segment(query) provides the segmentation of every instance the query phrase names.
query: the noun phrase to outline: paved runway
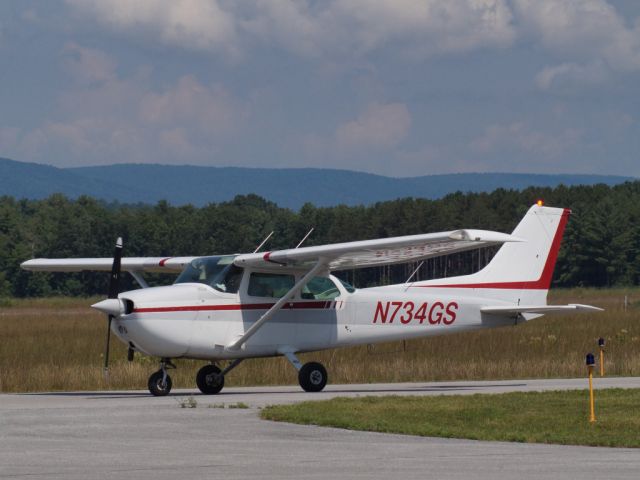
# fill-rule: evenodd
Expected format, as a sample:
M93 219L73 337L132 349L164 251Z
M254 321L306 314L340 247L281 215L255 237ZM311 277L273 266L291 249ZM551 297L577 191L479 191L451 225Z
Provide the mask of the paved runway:
M415 395L462 394L586 388L585 379L564 380L526 380L491 382L460 382L329 386L322 394L307 394L294 387L230 388L215 397L198 395L192 390L179 390L166 398L153 398L143 391L117 392L90 392L0 395L0 478L94 479L101 478L146 479L203 478L339 478L358 479L385 478L504 479L636 478L640 469L640 450L507 443L412 437L273 423L258 420L258 408L266 404L285 403L339 396L406 394ZM640 389L640 378L596 378L596 388L623 387ZM197 408L183 410L178 403L192 395L198 404ZM249 409L208 408L215 404L233 405L238 402L250 405Z

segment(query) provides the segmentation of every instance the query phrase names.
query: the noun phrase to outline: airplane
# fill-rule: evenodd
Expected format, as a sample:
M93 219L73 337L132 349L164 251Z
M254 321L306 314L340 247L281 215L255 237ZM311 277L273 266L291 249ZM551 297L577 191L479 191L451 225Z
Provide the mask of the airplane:
M173 385L168 370L176 367L171 360L185 358L209 361L197 372L196 385L203 394L217 394L223 389L225 376L247 358L284 356L297 371L299 385L307 392L321 392L328 380L326 368L318 362L301 363L296 354L348 346L400 340L517 324L554 312L603 310L586 304L547 305L547 294L570 210L545 206L540 201L531 207L511 234L469 229L242 254L189 257L122 257L122 240L118 239L113 258L33 259L22 263L21 268L32 271L111 271L108 298L91 306L107 315L108 321L105 369L108 373L109 343L111 331L128 346L128 359L132 360L135 352L159 358L161 368L149 377L148 386L151 395L168 395ZM357 289L332 275L332 271L411 262L493 245L501 247L484 268L472 274L399 284ZM174 284L150 288L143 276L144 272L179 273ZM122 271L129 272L142 289L119 292L119 281ZM223 369L217 365L227 362Z

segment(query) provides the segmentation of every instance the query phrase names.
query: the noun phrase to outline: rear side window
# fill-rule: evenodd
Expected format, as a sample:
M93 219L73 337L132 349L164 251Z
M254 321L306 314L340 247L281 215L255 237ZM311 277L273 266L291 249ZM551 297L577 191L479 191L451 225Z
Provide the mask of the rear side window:
M260 297L281 298L295 285L295 277L292 275L274 274L266 273L251 273L248 289L248 295L253 296Z

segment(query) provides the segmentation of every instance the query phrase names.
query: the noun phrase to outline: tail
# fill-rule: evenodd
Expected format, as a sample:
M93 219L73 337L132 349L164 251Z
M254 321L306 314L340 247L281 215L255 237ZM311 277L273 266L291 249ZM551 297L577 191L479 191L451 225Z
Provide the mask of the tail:
M478 289L478 295L520 305L532 304L537 305L545 305L557 258L570 210L533 205L511 234L525 241L505 243L486 267L474 274L421 282L420 286L468 289Z

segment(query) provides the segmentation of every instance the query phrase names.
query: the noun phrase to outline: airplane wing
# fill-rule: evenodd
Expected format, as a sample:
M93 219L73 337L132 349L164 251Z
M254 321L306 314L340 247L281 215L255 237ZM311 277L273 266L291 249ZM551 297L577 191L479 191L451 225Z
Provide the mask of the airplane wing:
M233 262L238 266L246 266L280 270L284 268L295 270L308 270L320 260L331 270L336 270L384 265L420 260L461 251L510 242L524 241L509 234L480 230L457 230L455 231L396 237L316 246L240 255Z
M603 311L603 309L598 307L580 304L570 304L566 305L551 305L529 306L507 306L483 307L480 309L482 313L507 316L516 316L519 314L528 313L537 314L556 313L572 311Z
M81 258L49 259L39 258L26 261L21 264L21 268L30 271L65 272L96 271L111 271L113 260L112 258ZM121 267L123 271L134 272L177 273L183 270L184 266L199 257L124 257L121 261Z

